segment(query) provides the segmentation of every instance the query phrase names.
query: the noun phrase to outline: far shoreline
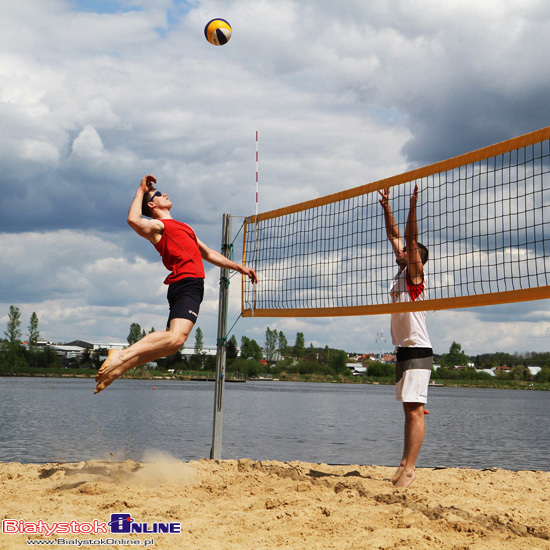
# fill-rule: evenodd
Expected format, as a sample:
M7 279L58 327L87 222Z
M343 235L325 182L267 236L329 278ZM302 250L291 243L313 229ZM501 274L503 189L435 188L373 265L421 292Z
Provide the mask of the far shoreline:
M550 391L550 382L531 382L520 380L462 380L432 379L436 384L429 385L436 392L440 387L447 388L467 388ZM275 380L252 378L247 378L246 383L253 383L259 381L268 381L273 383L282 382L297 382L318 383L384 385L395 385L394 381L390 378L333 376L329 375L301 375L293 374L289 375L281 374L279 378ZM42 370L35 372L29 369L19 371L7 370L0 368L0 377L73 378L95 378L97 371L88 369L84 372L78 372L84 369L62 369L68 372L59 372L60 368L50 372ZM144 369L139 369L123 375L121 379L159 381L167 380L178 381L191 381L193 376L184 372L180 374L176 373L168 373L164 371L152 371ZM203 371L204 376L209 378L204 382L209 382L216 374L212 371ZM230 382L229 377L227 372L226 381Z

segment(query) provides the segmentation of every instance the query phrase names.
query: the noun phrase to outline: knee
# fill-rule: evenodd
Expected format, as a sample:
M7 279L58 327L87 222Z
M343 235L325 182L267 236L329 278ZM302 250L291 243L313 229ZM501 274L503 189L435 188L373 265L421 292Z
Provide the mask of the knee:
M179 333L181 334L173 334L171 340L169 344L170 354L173 354L180 350L180 349L185 343L187 339L188 335L189 334L183 334Z
M424 418L424 403L404 403L405 414L410 417L415 419Z

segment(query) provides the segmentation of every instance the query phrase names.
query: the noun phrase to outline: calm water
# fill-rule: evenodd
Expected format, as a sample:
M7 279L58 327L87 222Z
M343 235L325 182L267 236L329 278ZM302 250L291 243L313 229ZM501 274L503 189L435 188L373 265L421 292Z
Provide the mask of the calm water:
M93 396L94 382L86 379L0 378L0 461L34 462L77 461L108 458L112 452L117 459L142 460L146 451L157 450L185 461L209 456L212 437L214 384L207 382L143 381L119 380L101 394ZM392 386L260 382L226 384L222 458L243 458L357 464L395 465L401 457L403 422L401 405L394 400ZM458 467L550 470L550 392L441 388L432 388L429 395L426 438L417 464L421 467Z

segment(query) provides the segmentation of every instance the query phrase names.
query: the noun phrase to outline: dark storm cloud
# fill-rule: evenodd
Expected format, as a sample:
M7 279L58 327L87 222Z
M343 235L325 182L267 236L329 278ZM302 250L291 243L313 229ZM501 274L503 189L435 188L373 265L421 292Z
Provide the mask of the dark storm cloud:
M178 2L163 0L107 3L29 0L3 3L0 9L0 148L1 319L12 303L21 306L24 318L37 310L44 333L63 338L125 339L130 322L160 327L165 320L164 270L152 245L136 236L126 223L127 210L142 176L151 172L174 203L173 215L193 225L200 239L218 249L223 212L249 216L255 209L255 130L260 132L260 211L266 211L367 183L546 126L549 118L546 59L550 5L541 1L497 3L381 0L248 2L243 0ZM510 347L527 330L535 332L529 312L544 325L544 302L518 313L522 323L512 330L507 307L438 313L433 338L444 351L454 339L485 349L500 337L503 322L510 329ZM348 349L372 349L381 324L390 322L386 318L340 319L337 324L316 320L241 321L261 343L266 327L306 332L306 339ZM217 48L205 42L202 29L213 13L223 12L236 29L229 45ZM206 301L201 309L201 329L210 336L216 334L218 271L208 268ZM230 299L238 313L238 288ZM234 220L235 233L243 220Z
M529 87L512 96L503 94L501 90L497 88L490 90L469 85L458 89L445 98L430 96L417 101L408 111L413 137L403 146L402 151L413 166L421 166L430 164L524 134L545 127L550 119L550 106L547 99L550 92L550 85L533 89Z

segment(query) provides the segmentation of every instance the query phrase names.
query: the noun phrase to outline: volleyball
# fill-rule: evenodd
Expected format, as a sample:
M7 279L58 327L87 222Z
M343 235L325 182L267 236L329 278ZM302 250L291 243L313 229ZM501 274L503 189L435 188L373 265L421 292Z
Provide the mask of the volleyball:
M218 46L224 45L230 40L232 33L232 29L228 22L224 19L216 18L208 22L205 27L204 32L206 39L212 44Z

